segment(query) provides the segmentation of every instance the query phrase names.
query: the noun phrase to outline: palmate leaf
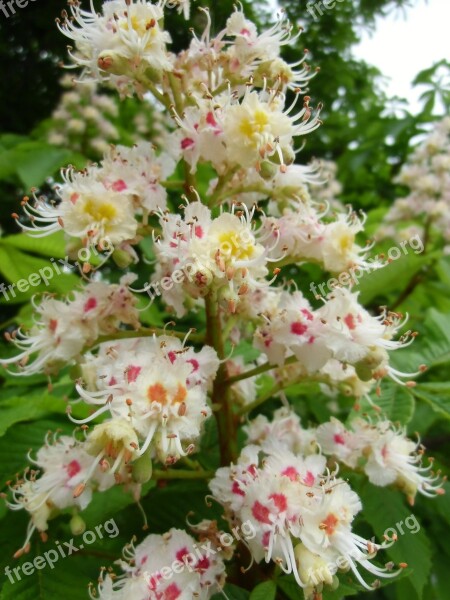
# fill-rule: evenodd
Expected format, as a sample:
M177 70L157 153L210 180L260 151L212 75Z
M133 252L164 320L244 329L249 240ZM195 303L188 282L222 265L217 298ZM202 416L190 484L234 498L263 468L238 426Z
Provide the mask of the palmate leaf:
M430 574L432 564L430 542L422 528L417 529L415 517L400 493L391 489L376 487L367 482L358 490L363 504L363 517L372 527L375 533L376 541L383 541L384 532L391 528L398 534L398 541L388 549L384 553L397 564L406 563L411 570L409 580L411 585L406 587L411 590L408 596L411 600L415 599L422 600L424 588ZM392 530L387 535L392 536ZM413 526L408 526L409 522Z
M254 588L250 594L249 600L275 600L277 586L274 580L269 580L259 584Z
M380 407L382 415L395 423L407 424L413 418L415 404L414 397L410 389L389 381L385 381L381 384L379 396L375 392L370 395L372 404L364 397L359 400L357 404L358 410L354 408L349 415L347 422L348 423L362 414L368 414L375 418L380 414L380 412L374 408L374 405Z
M422 383L415 387L412 391L415 397L425 402L436 412L441 416L450 419L450 382L432 382L428 383Z
M29 377L17 377L8 380L9 386L2 391L0 402L0 437L6 433L11 426L21 422L38 420L44 418L51 418L52 414L66 420L69 426L73 426L65 415L68 404L67 398L74 392L74 383L67 377L57 383L50 389L46 386L29 388L24 386L30 385ZM71 403L71 412L75 418L86 418L91 412L90 407L82 403Z

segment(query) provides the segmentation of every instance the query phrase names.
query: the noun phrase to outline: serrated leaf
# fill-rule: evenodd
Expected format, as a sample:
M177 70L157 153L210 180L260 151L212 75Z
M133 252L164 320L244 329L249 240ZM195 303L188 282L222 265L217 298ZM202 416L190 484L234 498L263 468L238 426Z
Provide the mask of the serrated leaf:
M225 597L229 600L249 600L249 593L248 591L237 586L232 584L227 583L224 588L224 593L218 593L213 596L210 600L224 600Z
M276 595L276 590L277 586L275 581L271 580L259 584L251 591L249 600L274 600Z
M13 304L24 302L29 299L35 294L39 292L50 291L67 292L71 290L79 284L80 280L75 274L58 273L51 261L29 255L9 245L5 245L0 242L0 272L7 280L11 282L11 286L6 288L2 293L2 302L7 302ZM32 286L28 280L28 285L20 284L25 291L21 292L17 287L18 282L27 280L33 273L40 278L38 285ZM49 283L45 286L45 278ZM34 281L38 282L38 278Z
M370 394L371 404L367 398L363 397L358 401L358 410L353 409L348 418L347 423L364 413L366 413L375 417L380 414L375 406L381 407L381 413L393 422L398 422L402 424L407 424L412 418L414 414L415 403L413 394L411 393L410 389L394 383L384 382L381 386L380 396L375 393Z
M426 265L432 262L433 258L431 254L423 256L416 255L412 252L402 256L380 269L364 274L359 280L353 291L360 291L359 299L360 303L364 305L368 303L381 294L385 297L388 293L401 288L417 273Z
M422 383L417 385L412 391L415 397L425 402L435 411L447 419L450 419L450 382L432 382L428 383Z
M55 386L51 393L46 388L30 390L21 390L22 395L5 398L4 391L0 405L0 437L4 435L10 427L20 422L33 421L49 416L53 414L65 415L67 404L63 397L73 392L73 384ZM72 405L72 414L78 418L85 418L89 413L89 407L85 405L77 403ZM7 391L15 393L17 395L17 390L12 388Z
M57 259L66 257L64 233L59 231L42 238L37 238L24 234L18 234L5 237L1 241L2 243L13 247L22 250Z
M411 570L410 579L419 600L422 599L424 587L428 579L431 569L431 557L430 542L410 508L406 506L404 499L400 493L389 489L376 487L367 482L358 491L363 503L363 515L366 521L373 527L377 540L383 540L384 533L391 528L398 534L398 541L384 552L396 563L407 563ZM413 527L409 527L407 523L412 523ZM392 529L387 535L392 536ZM417 530L416 522L420 526Z

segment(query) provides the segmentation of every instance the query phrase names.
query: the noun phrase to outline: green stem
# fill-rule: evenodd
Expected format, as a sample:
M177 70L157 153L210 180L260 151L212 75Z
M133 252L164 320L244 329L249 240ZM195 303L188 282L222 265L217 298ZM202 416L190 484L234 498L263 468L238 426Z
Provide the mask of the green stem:
M227 376L227 369L224 361L225 357L224 341L223 339L218 300L215 294L211 293L205 297L206 320L207 324L207 343L215 349L220 360L222 361L213 385L212 396L212 401L213 405L218 407L215 413L218 428L219 444L222 465L227 466L232 462L236 461L238 453L237 448L237 439L236 424L233 413L232 406L232 400L230 387L226 384Z
M214 471L207 471L201 470L195 471L176 469L171 470L154 470L152 474L152 480L159 480L163 479L167 480L186 479L210 479L214 477Z
M174 180L170 181L161 181L160 183L164 188L169 189L175 189L182 188L185 186L185 182L181 180Z
M288 365L298 362L298 359L294 356L289 357L281 367L268 362L255 368L240 374L227 378L225 382L226 386L230 386L239 381L253 377L261 374L273 369L280 369Z

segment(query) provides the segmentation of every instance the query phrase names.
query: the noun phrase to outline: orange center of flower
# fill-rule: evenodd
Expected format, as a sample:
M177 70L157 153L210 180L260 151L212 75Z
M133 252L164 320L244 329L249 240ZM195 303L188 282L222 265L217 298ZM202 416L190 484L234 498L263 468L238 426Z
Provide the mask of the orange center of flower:
M326 532L327 535L329 536L333 534L339 521L338 520L338 519L335 515L331 513L322 522L319 527Z
M165 387L161 383L157 383L148 387L147 396L150 402L157 402L162 405L165 405L169 403L175 404L184 402L187 396L187 389L182 384L178 384L177 390L171 399L169 393Z

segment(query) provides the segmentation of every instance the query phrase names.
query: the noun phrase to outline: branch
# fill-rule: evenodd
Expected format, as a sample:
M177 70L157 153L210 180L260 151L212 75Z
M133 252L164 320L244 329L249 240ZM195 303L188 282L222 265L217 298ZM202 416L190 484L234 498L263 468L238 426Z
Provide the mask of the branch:
M228 378L226 379L225 383L228 387L239 381L253 377L266 372L273 369L281 369L289 365L299 362L295 356L292 356L287 359L283 365L279 366L268 362L253 369Z

